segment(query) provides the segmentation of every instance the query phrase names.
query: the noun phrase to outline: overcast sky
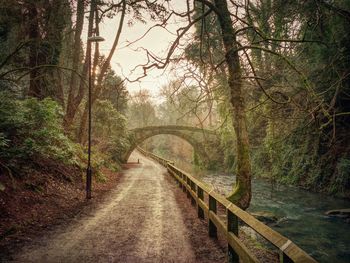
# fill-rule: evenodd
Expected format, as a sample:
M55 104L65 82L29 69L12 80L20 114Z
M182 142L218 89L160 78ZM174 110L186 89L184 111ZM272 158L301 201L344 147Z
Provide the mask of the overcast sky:
M128 17L126 17L120 40L116 51L112 59L111 64L112 68L116 71L118 75L127 77L130 79L135 79L141 74L141 70L137 72L131 73L131 70L135 68L138 65L146 62L146 56L143 50L138 50L137 52L138 47L143 47L151 51L158 56L165 57L167 49L176 37L164 29L158 27L153 29L146 37L131 46L127 47L126 44L140 38L154 22L148 22L146 25L139 22L132 26L127 26ZM148 73L148 76L135 83L125 83L130 93L144 89L149 90L154 97L157 95L161 87L167 84L172 77L170 72L168 70L164 71L155 69ZM101 53L107 55L113 43L119 23L120 14L112 19L106 18L104 20L100 25L100 35L105 38L104 42L100 43L100 47ZM171 30L174 34L179 25L178 21L173 21L167 28ZM184 1L176 1L177 3L176 9L185 8ZM87 26L87 21L84 25L84 31L86 36Z

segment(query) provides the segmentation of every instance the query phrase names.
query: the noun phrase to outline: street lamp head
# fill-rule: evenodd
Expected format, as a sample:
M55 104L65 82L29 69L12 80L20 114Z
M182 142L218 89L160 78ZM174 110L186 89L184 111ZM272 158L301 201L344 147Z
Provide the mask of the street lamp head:
M90 36L92 37L88 37L88 41L91 42L101 42L105 40L103 37L99 36Z

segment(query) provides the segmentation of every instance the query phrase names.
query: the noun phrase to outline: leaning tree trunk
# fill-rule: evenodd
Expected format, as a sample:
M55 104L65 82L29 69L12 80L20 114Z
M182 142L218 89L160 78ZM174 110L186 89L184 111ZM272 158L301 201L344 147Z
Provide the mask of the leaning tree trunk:
M237 48L237 43L235 31L232 25L230 14L227 5L226 0L215 0L215 5L217 9L218 15L226 56L225 56L229 74L228 83L231 95L231 103L233 107L233 123L236 136L236 144L237 166L236 183L232 194L227 198L232 202L236 204L243 209L248 208L251 200L251 168L249 152L250 148L247 129L244 98L242 92L241 70Z

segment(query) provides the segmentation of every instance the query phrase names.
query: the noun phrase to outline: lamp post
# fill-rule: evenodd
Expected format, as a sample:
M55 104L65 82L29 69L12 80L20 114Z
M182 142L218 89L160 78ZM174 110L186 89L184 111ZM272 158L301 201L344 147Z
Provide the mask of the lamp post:
M88 160L86 176L86 199L91 199L92 179L91 157L91 122L92 96L92 84L93 86L91 75L91 43L94 42L100 42L104 41L104 38L100 36L90 36L87 43L89 51L88 54Z

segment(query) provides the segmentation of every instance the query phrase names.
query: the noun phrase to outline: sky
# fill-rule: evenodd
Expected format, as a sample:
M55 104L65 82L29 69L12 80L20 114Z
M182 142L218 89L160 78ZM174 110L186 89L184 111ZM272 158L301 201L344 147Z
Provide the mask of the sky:
M143 39L128 47L126 45L130 42L134 41L142 36L154 23L154 22L149 21L145 24L138 22L131 26L127 24L129 18L126 17L118 46L111 61L111 65L113 69L118 75L127 77L132 80L137 78L140 74L141 70L132 73L131 71L136 66L145 62L146 62L146 54L138 47L143 47L153 52L158 56L165 57L167 49L176 37L163 28L157 27L151 30ZM128 82L126 84L127 88L131 94L140 90L141 89L148 89L155 101L161 87L168 84L171 78L174 78L169 70L160 70L154 69L149 72L147 76L137 82L132 83ZM100 43L100 52L107 55L112 46L117 30L119 23L120 15L118 15L112 19L106 18L100 24L100 35L105 38L105 41ZM178 21L172 21L167 28L171 30L173 34L179 26ZM185 7L178 2L176 8L180 8ZM85 23L84 28L85 34L87 29L87 23Z

